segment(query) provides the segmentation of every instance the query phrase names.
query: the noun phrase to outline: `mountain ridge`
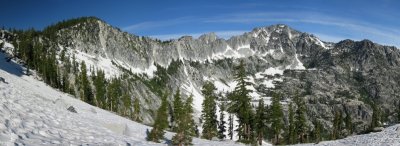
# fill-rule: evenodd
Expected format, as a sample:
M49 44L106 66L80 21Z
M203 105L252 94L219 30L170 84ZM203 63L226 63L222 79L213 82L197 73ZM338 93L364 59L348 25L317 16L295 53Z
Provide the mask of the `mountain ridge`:
M117 77L129 72L132 79L128 84L132 84L131 92L133 96L141 98L142 117L145 124L152 124L154 116L152 113L160 104L159 90L164 89L174 92L179 88L184 92L184 96L194 95L195 118L198 123L202 102L201 87L207 80L219 86L217 92L225 96L235 85L233 78L234 67L243 59L246 63L247 76L254 85L248 87L254 102L260 99L264 99L268 103L273 92L282 92L282 102L286 104L290 102L294 95L306 98L309 109L308 117L309 125L313 125L311 121L317 119L323 121L323 127L329 128L332 124L335 113L339 111L355 118L355 133L360 133L366 130L365 126L369 125L372 118L373 111L371 103L376 103L388 116L385 122L393 123L397 120L395 110L398 103L398 93L399 65L400 51L396 48L377 44L367 40L358 41L344 40L337 43L325 42L311 34L301 32L281 24L255 28L251 31L225 40L217 37L215 33L204 34L198 38L184 36L178 39L164 41L130 34L97 19L89 18L80 23L54 31L56 37L48 39L45 44L59 53L64 51L67 56L75 56L78 62L86 61L89 75L91 70L101 69L105 71L108 78ZM38 37L46 38L46 34ZM154 81L157 86L150 83ZM297 91L301 95L296 95Z

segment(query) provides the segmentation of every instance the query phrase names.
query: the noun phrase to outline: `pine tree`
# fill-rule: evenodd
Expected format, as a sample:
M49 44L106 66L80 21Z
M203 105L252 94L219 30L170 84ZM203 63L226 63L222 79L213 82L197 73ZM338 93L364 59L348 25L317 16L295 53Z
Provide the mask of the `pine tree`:
M174 94L173 109L174 123L172 123L172 131L176 132L179 127L177 126L183 121L180 121L184 111L183 110L183 104L180 93L180 89L178 88L175 95Z
M233 115L231 114L229 114L228 123L229 121L228 133L229 139L232 140L233 140L234 125L233 124Z
M130 112L132 101L131 103L131 98L129 94L127 93L129 92L127 92L123 94L122 98L124 109L123 114L124 116L128 116L128 112ZM135 99L136 101L136 98Z
M397 104L397 122L400 123L400 101L398 101Z
M293 105L291 101L289 105L288 118L289 122L288 135L288 142L289 144L293 144L296 143L296 138L295 127L294 116Z
M280 97L278 94L274 93L272 97L271 110L271 115L270 119L271 121L272 132L274 136L273 139L274 139L272 143L279 144L279 137L283 128L283 115L282 108L280 102Z
M176 116L177 125L176 130L177 130L175 135L172 138L172 144L175 145L181 146L184 145L191 145L192 140L192 136L196 135L195 134L195 125L192 114L193 112L192 104L193 100L192 94L186 101L184 105L178 110L182 110L183 111L177 115L179 116Z
M147 139L148 141L159 142L161 141L159 140L164 138L165 131L164 131L168 126L168 116L167 109L168 105L167 98L168 94L166 94L162 97L162 101L161 105L157 111L157 116L154 123L153 128L149 134L148 133Z
M134 105L134 112L133 116L134 120L140 122L141 121L140 116L140 100L137 98L135 98L134 103L133 107Z
M81 65L81 88L82 86L81 93L82 97L81 98L86 102L92 105L95 105L93 98L93 94L91 90L90 84L87 77L87 72L85 62L82 62Z
M224 120L225 118L225 113L224 115L225 107L225 103L223 102L221 102L220 107L220 117L218 127L218 138L221 139L225 139L225 137L226 137L224 133L226 132L226 125L225 127L226 121Z
M315 127L314 132L315 137L314 135L314 138L316 143L319 143L321 140L321 135L322 125L320 121L316 120L314 122Z
M298 94L297 94L294 99L295 103L296 103L297 109L296 108L294 119L295 117L295 128L296 134L298 137L297 141L301 143L302 143L306 142L306 138L307 130L308 129L306 123L306 109L305 104L302 98L299 97Z
M251 126L253 114L252 108L250 102L249 90L245 87L252 84L246 80L249 80L246 76L245 65L243 60L241 60L239 66L237 66L236 70L235 79L237 83L235 89L232 94L231 93L228 97L231 102L229 107L229 111L235 114L238 118L239 126L237 130L238 132L239 137L239 141L243 142L248 143L252 142L252 134L253 129L251 129Z
M185 127L186 132L185 135L187 135L190 137L190 141L189 143L185 143L187 144L191 143L191 138L192 136L196 136L196 126L197 126L194 120L193 115L193 105L192 107L193 101L193 95L191 94L187 99L184 105L184 123L187 123L188 125L186 129Z
M64 71L62 78L62 91L67 93L69 90L69 76L68 78L69 74L68 73Z
M380 125L380 113L379 109L376 105L375 103L370 105L372 105L372 107L373 111L371 125L370 124L370 129L372 132L373 128L381 126Z
M350 114L346 109L345 112L346 116L344 120L345 121L346 129L348 130L348 134L352 134L353 132L353 126L352 119Z
M117 78L114 79L110 81L112 82L108 85L107 90L107 97L106 101L108 109L108 110L112 111L117 112L118 104L118 100L122 93L123 93L120 88L120 80Z
M339 138L340 134L340 132L342 129L341 124L342 126L342 115L340 111L336 111L335 113L335 117L334 118L332 132L331 139L335 140L335 139Z
M105 100L106 100L105 96L106 92L106 86L105 75L103 71L99 70L98 69L96 75L94 79L94 84L96 93L95 98L99 107L102 107L104 110L106 106Z
M264 138L264 134L266 131L267 124L266 117L265 110L266 112L264 102L261 98L259 101L259 103L256 112L256 117L255 119L257 139L259 145L262 145L262 141Z
M217 127L217 123L216 108L216 97L214 93L214 92L216 89L214 85L210 82L207 82L203 85L202 92L204 96L204 100L202 104L202 113L201 117L203 122L203 125L202 138L209 139L209 140L218 135Z

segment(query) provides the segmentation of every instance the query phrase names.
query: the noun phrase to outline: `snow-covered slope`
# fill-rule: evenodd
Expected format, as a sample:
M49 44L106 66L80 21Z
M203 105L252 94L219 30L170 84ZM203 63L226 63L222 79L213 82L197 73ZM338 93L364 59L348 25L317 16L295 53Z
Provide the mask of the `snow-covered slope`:
M317 145L324 146L399 146L400 144L400 124L399 124L392 126L384 129L384 130L380 132L361 135L357 135L348 137L343 139L331 141L327 141L321 142L317 144L301 144L301 146Z
M6 62L4 53L0 53L0 76L5 82L0 81L0 145L51 145L55 144L66 145L142 145L161 145L157 143L147 142L145 139L147 130L152 128L129 120L104 110L92 106L72 97L72 96L58 91L31 76L26 76L22 73L24 68L13 62ZM217 141L209 141L195 138L192 142L196 145L240 145L230 141L219 142ZM78 113L74 113L67 110L72 105ZM166 138L169 139L173 136L173 133L166 133ZM168 142L163 142L164 145Z

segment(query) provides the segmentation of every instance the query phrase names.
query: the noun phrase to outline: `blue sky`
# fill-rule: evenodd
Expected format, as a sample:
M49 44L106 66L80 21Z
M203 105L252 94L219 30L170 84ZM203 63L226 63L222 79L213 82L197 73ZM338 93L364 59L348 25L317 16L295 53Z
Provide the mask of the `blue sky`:
M20 28L24 29L32 27L41 29L48 25L64 19L68 19L83 16L95 16L125 31L138 35L150 36L162 39L176 38L185 35L199 36L201 34L209 32L216 32L220 37L227 38L233 35L238 35L251 30L256 27L268 26L275 24L286 24L297 30L314 34L323 40L330 41L337 41L345 39L353 39L357 40L368 39L381 44L400 46L400 1L396 0L285 0L196 0L158 0L123 0L117 1L91 0L1 0L2 9L0 15L0 26Z

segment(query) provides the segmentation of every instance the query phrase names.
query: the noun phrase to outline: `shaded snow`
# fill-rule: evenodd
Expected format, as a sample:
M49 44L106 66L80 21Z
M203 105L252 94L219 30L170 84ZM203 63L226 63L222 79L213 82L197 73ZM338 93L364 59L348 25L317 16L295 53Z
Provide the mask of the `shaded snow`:
M295 58L297 62L297 65L293 68L299 70L303 70L306 69L303 64L298 58L298 54L296 52L295 57Z
M317 144L301 144L299 145L306 146L316 145L325 146L399 146L400 144L400 124L398 124L393 126L385 128L383 131L379 132L361 135L358 135L352 136L342 139L330 141L324 141Z
M325 49L331 49L329 48L324 44L326 43L324 43L319 39L315 37L310 37L310 39L314 41L317 45L319 45Z
M157 70L157 68L154 64L154 62L150 63L150 66L146 68L142 68L134 67L129 64L122 61L116 59L112 59L108 58L107 54L103 57L99 55L91 55L87 53L81 51L77 49L73 49L68 47L65 49L67 50L67 54L72 58L73 55L75 55L76 61L79 63L83 61L85 62L87 69L88 74L91 74L91 69L94 68L95 70L100 69L104 71L105 75L106 78L110 78L119 76L123 73L122 72L118 67L119 66L125 68L126 70L130 70L132 73L137 74L145 74L149 77L152 78ZM102 45L104 45L102 49L105 51L105 42L102 42ZM62 51L63 47L59 46ZM118 66L116 66L115 64L117 64ZM114 65L113 62L115 63Z
M83 61L84 61L87 69L87 74L91 74L91 69L93 66L95 70L100 69L104 71L106 79L107 78L109 78L119 76L121 73L118 67L112 64L112 60L99 56L94 56L81 51L72 49L68 47L66 48L68 55L72 57L74 54L76 59L76 60L79 64L80 63Z
M3 43L4 43L3 48L0 48L1 49L3 49L7 54L11 54L12 56L13 52L14 46L10 43L6 41L2 40L0 40L0 44Z
M284 70L277 68L271 67L267 69L263 72L259 72L255 74L255 78L258 79L264 78L265 75L274 75L276 74L283 75Z

